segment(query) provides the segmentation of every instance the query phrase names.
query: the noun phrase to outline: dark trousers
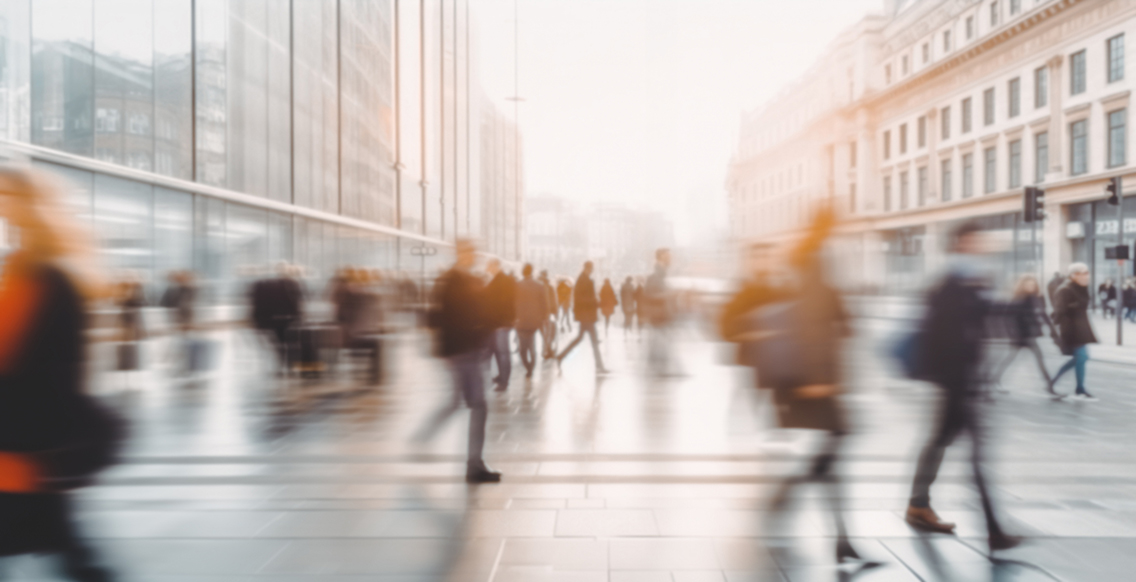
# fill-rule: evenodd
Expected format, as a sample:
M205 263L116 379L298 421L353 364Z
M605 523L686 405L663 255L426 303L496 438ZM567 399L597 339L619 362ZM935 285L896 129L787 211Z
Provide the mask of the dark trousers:
M528 376L532 375L536 360L535 340L536 330L522 330L518 329L517 333L519 344L520 359L527 372Z
M542 337L542 349L543 357L547 359L556 356L555 346L557 335L557 326L555 321L551 320L545 322L539 331Z
M604 368L600 351L596 328L596 322L579 322L579 332L572 342L568 344L558 357L562 359L568 355L583 339L587 334L591 342L594 357L597 370L601 370Z
M498 386L503 387L508 385L511 374L511 349L510 340L512 328L498 328L489 336L490 346L490 352L496 362L498 371L494 381Z
M779 531L778 522L784 512L794 488L798 485L812 482L822 484L826 489L825 493L834 522L838 541L847 541L846 526L843 517L843 506L840 479L833 467L838 458L840 448L843 442L844 433L839 431L830 431L820 450L813 459L808 473L802 476L791 477L782 482L773 498L770 509L771 531Z
M439 430L446 420L460 408L463 400L472 412L469 426L467 467L470 471L484 469L483 452L487 419L487 407L484 388L483 355L480 349L447 357L453 380L454 392L451 402L437 411L414 439L421 442L428 440Z
M936 429L920 456L917 467L910 500L910 506L922 508L930 507L930 488L937 476L946 448L964 431L970 437L971 449L971 462L974 482L980 496L989 534L993 536L1003 534L996 517L983 470L984 454L984 435L975 399L962 389L948 389L940 408Z
M110 572L100 566L94 552L79 535L74 524L71 500L68 495L59 493L22 494L0 493L0 556L52 552L59 556L64 576L78 582L108 582L114 579ZM4 578L4 571L0 565L0 579Z
M1034 356L1040 372L1045 379L1047 384L1047 390L1053 392L1051 376L1046 368L1043 354L1035 338L1025 338L1020 343L1012 345L1008 354L995 371L993 378L994 382L1000 382L1001 378L1005 371L1014 360L1021 349L1028 349Z

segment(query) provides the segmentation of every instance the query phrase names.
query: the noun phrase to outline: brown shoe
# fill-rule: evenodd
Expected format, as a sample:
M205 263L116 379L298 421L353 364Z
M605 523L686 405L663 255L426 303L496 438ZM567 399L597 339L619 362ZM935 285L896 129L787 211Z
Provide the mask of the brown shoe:
M918 507L908 507L905 520L911 526L919 530L940 533L953 533L956 526L954 523L942 522L935 512L929 507L922 508Z

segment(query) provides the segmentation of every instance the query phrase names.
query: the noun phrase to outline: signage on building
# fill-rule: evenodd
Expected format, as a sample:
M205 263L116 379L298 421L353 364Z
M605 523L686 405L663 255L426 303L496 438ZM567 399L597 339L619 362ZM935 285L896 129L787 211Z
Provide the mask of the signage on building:
M1096 226L1096 235L1117 235L1117 220L1106 220L1104 221L1097 221ZM1126 218L1124 221L1124 232L1136 232L1136 219L1132 218Z

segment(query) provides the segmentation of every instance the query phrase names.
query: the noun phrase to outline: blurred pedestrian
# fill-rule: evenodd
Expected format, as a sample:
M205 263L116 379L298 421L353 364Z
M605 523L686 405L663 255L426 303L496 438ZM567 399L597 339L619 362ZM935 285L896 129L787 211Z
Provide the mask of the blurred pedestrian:
M1047 284L1047 297L1049 301L1050 309L1055 303L1055 295L1057 290L1066 280L1065 275L1059 271L1057 271Z
M523 278L516 286L516 327L520 350L520 359L526 370L526 378L531 378L536 364L535 334L545 326L549 320L550 313L547 292L543 285L532 277L533 268L531 264L525 264L522 271Z
M84 392L84 359L87 304L102 295L94 265L94 252L78 222L72 219L62 193L44 174L27 170L7 170L0 174L0 217L19 232L18 249L7 257L0 278L0 377L0 557L34 553L59 554L66 578L82 582L105 582L114 579L76 529L70 490L92 482L95 472L114 461L124 435L121 422Z
M303 307L303 292L298 282L294 279L292 265L282 262L277 265L277 276L256 281L250 291L251 316L254 327L266 337L272 347L277 360L277 370L280 375L286 375L294 349L294 338L296 330L302 321Z
M558 302L555 288L551 284L547 270L542 270L540 276L540 282L546 294L546 302L548 313L540 329L542 337L542 357L547 360L555 357L556 353Z
M500 482L501 474L490 469L482 459L488 410L485 397L483 363L486 340L493 328L484 311L484 290L481 280L470 271L476 261L476 247L472 241L460 238L455 244L456 259L452 268L440 276L434 286L430 323L437 333L438 354L447 360L452 373L454 393L450 403L439 410L415 437L416 442L426 442L439 430L445 421L459 409L463 400L471 412L469 427L466 481L472 483Z
M634 322L636 309L635 300L635 286L631 276L627 276L621 285L619 291L624 319L624 328L625 334L630 331Z
M561 327L567 331L571 331L571 320L570 316L572 303L573 288L564 277L559 282L556 289L560 313L559 318Z
M1019 280L1015 288L1013 297L1004 314L1004 320L1011 344L1009 352L995 371L992 378L993 382L1000 384L1001 378L1021 349L1028 349L1034 356L1040 372L1046 382L1046 388L1051 397L1062 397L1054 391L1051 377L1046 367L1043 354L1035 339L1043 335L1042 323L1048 327L1052 336L1057 335L1052 322L1045 310L1045 302L1041 295L1037 279L1031 275L1024 275Z
M649 310L645 298L645 291L641 280L637 280L633 294L636 311L636 330L639 336L640 342L642 338L642 332Z
M1112 317L1116 315L1115 304L1117 297L1117 291L1112 279L1105 279L1107 280L1098 287L1098 298L1101 303L1102 315L1106 317Z
M557 357L558 366L563 360L583 339L586 334L591 342L597 375L609 373L604 367L599 347L599 341L595 327L598 320L598 303L594 283L591 277L593 270L593 264L590 260L584 263L583 269L576 282L573 299L574 303L574 314L579 326L578 335L564 349Z
M1063 354L1071 357L1056 373L1051 383L1055 386L1061 377L1071 369L1075 369L1076 387L1074 398L1086 401L1097 400L1085 387L1086 368L1089 357L1087 345L1098 342L1087 314L1090 304L1088 286L1090 278L1089 267L1083 263L1073 263L1068 270L1068 280L1055 292L1054 321L1059 330L1059 345Z
M1129 278L1126 282L1121 295L1125 319L1132 323L1136 323L1136 280Z
M610 320L615 311L615 308L619 303L610 279L606 278L601 288L599 299L600 310L604 317L605 321L605 338L607 337L610 324Z
M650 330L648 350L648 364L653 373L662 376L670 375L676 368L670 350L670 329L673 313L673 304L667 284L667 272L671 263L671 254L668 248L659 248L655 254L656 262L654 271L648 278L644 288L643 301L645 302Z
M493 329L489 342L489 352L497 363L497 375L492 379L498 391L506 391L511 375L511 333L516 317L516 282L512 276L502 270L499 259L491 259L487 265L487 272L492 278L485 290L485 309L490 324Z
M193 272L188 270L172 271L168 278L169 284L161 300L161 306L169 312L175 336L174 340L177 344L174 348L179 372L184 374L196 371L200 363L199 358L203 357L204 347L197 343L191 335L196 323L196 304L198 293Z
M970 436L972 473L986 520L989 547L991 551L1016 547L1022 540L1004 532L997 518L984 472L985 436L980 415L981 372L990 308L986 295L989 290L989 278L982 256L989 253L986 235L977 222L965 222L953 230L950 246L951 261L947 275L929 294L923 322L921 352L923 364L922 376L941 387L942 396L936 427L919 458L905 521L917 529L934 532L952 533L956 525L942 520L930 506L930 489L937 476L946 449L962 432Z
M141 311L146 305L145 291L136 273L129 273L118 285L115 301L119 309L120 341L116 349L116 369L120 371L131 371L140 369L140 344L145 338L146 333Z

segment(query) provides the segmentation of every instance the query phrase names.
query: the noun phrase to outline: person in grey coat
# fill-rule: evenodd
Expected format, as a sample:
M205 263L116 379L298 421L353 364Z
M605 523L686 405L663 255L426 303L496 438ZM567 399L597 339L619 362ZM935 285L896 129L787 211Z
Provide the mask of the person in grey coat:
M532 278L533 268L531 264L525 264L523 268L523 279L516 285L516 305L515 309L516 317L515 328L517 332L520 348L520 356L522 363L526 369L526 378L532 377L536 361L535 338L536 332L544 327L549 320L550 311L547 292L543 284Z

